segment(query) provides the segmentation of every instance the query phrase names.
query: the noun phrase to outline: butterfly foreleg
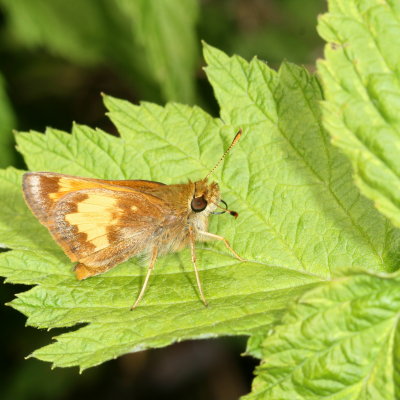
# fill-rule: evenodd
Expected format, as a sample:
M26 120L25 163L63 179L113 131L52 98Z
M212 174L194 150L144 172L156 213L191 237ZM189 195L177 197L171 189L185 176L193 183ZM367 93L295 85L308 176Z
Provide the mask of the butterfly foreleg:
M231 251L232 254L241 261L246 261L241 257L239 256L237 252L233 249L229 243L224 237L211 233L204 231L198 231L198 233L201 239L209 239L223 241L223 242L229 251Z

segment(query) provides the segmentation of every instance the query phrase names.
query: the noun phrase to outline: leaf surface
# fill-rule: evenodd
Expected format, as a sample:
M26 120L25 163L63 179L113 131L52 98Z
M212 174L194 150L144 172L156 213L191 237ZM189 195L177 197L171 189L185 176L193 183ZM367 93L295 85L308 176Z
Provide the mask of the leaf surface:
M398 233L353 186L345 158L331 145L321 124L319 106L321 94L318 82L303 69L286 63L277 74L256 58L249 63L237 56L229 57L215 49L205 46L209 77L221 107L221 119L214 119L200 109L171 103L163 107L147 102L138 106L110 97L105 97L105 103L121 137L117 138L87 127L75 125L71 134L48 128L45 135L35 132L17 134L17 142L30 170L44 170L109 179L147 179L170 183L204 178L228 145L239 127L244 131L243 137L212 178L219 182L224 200L241 215L237 220L226 215L211 218L210 231L226 237L246 262L240 262L229 254L221 243L198 244L198 265L209 307L205 308L199 299L188 249L160 258L143 301L133 313L128 311L140 289L145 272L135 258L102 275L78 282L72 272L72 264L29 212L23 202L20 189L21 171L3 170L0 180L14 197L11 203L8 196L0 195L0 204L8 210L0 224L0 241L14 250L0 255L0 272L11 282L38 285L14 299L11 305L27 315L29 324L44 328L80 325L76 330L57 336L55 342L34 352L34 356L58 366L78 366L84 369L125 353L151 347L161 347L178 340L226 335L249 335L263 332L279 319L287 304L318 283L334 277L338 267L363 265L377 271L390 271L395 269ZM20 225L11 223L14 216L22 216Z
M319 33L328 42L325 48L325 60L319 62L318 67L322 79L326 100L324 104L324 124L331 134L333 141L350 159L355 173L355 181L364 195L373 200L377 208L393 222L396 226L400 226L400 54L400 5L398 1L392 0L382 1L374 0L346 1L330 0L330 12L321 18L319 24Z
M400 279L398 274L393 276L347 271L347 276L341 277L307 292L286 313L280 326L259 345L263 362L257 369L257 376L253 384L252 393L242 399L296 400L339 399L372 399L381 400L399 398L399 336L400 298L399 289Z

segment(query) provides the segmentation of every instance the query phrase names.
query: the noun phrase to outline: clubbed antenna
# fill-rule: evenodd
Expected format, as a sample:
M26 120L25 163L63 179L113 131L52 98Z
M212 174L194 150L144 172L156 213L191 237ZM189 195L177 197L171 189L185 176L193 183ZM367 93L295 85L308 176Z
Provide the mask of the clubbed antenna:
M204 180L208 178L208 176L214 172L217 167L218 167L225 157L233 147L239 140L242 134L242 130L241 127L235 136L231 144L216 164L205 177Z

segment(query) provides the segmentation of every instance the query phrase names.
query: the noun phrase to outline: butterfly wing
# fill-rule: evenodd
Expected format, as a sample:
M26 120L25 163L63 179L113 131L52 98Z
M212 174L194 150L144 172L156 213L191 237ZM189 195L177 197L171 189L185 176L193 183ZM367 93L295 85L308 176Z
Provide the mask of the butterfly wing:
M119 263L134 255L149 252L158 235L168 213L168 203L150 194L135 190L124 181L125 185L113 184L120 181L108 181L74 177L60 174L48 173L28 173L24 175L23 186L26 202L42 224L46 226L54 238L71 260L79 262L76 269L77 277L81 279L104 272ZM138 182L142 190L147 185L152 187L161 184L144 181L127 181L131 183Z

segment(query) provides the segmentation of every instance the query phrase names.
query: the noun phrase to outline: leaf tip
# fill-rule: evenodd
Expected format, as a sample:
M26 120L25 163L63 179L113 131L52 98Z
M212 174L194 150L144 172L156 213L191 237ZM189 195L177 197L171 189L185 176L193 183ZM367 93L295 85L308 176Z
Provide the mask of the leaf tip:
M202 41L203 52L203 56L207 64L211 64L212 60L218 58L218 56L223 57L223 56L227 57L227 55L222 51L212 46L204 41Z
M206 48L211 46L203 39L201 39L201 44L203 48Z

